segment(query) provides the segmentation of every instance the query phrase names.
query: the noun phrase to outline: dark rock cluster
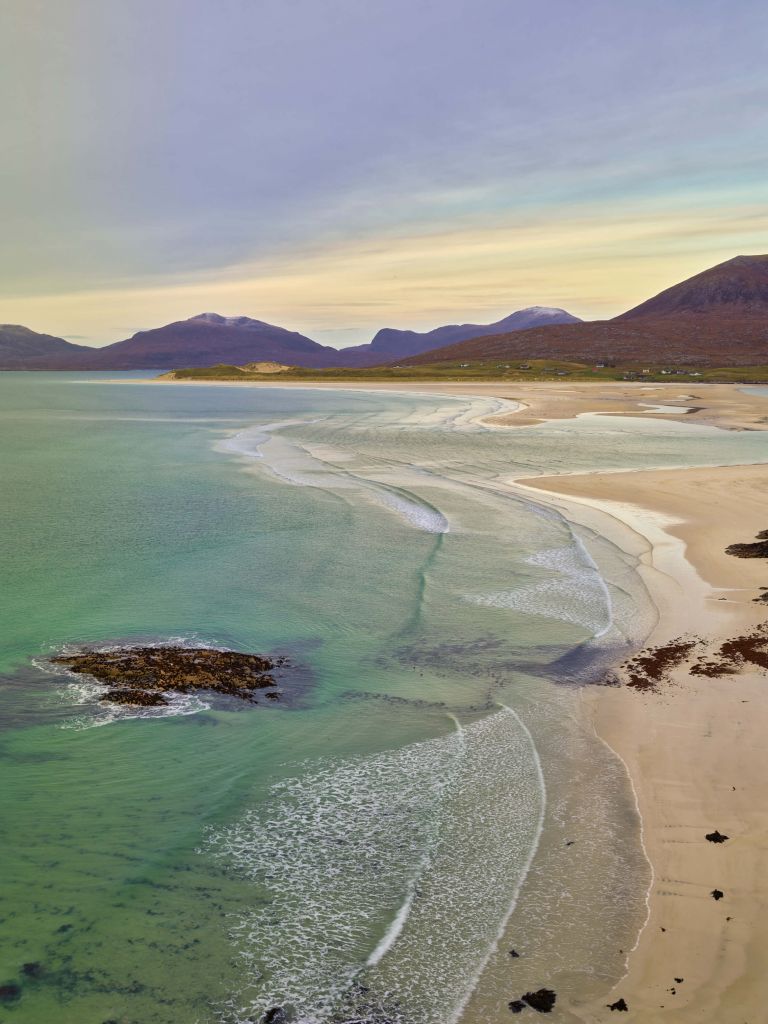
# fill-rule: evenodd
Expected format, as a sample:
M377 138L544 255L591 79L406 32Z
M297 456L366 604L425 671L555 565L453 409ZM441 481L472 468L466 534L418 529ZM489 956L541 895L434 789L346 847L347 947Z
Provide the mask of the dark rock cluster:
M764 530L757 534L756 541L751 543L735 543L730 545L725 549L727 554L741 558L768 558L768 530Z
M549 989L543 988L533 992L529 992L523 995L520 999L514 1000L508 1004L510 1009L514 1014L518 1014L527 1007L529 1007L541 1013L550 1013L554 1007L556 1000L556 993Z
M89 650L75 654L61 655L51 659L54 664L64 665L74 673L88 675L110 688L99 698L105 702L143 706L153 706L168 703L163 693L207 690L252 701L255 690L277 687L273 671L286 663L285 659L206 648L189 648L177 646L153 647L126 647L103 651ZM273 689L267 696L277 700L277 692Z

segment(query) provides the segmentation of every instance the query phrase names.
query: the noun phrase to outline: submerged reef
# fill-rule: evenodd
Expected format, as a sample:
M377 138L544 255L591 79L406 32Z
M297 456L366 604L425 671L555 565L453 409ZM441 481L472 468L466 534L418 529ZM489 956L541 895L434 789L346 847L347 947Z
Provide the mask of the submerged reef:
M143 706L166 705L165 692L187 693L199 690L207 690L253 702L255 691L278 686L272 671L288 663L286 659L207 648L189 648L177 646L118 647L106 651L91 650L51 658L52 663L66 666L69 671L91 677L110 688L99 698L103 702ZM266 696L278 700L278 692L273 689Z

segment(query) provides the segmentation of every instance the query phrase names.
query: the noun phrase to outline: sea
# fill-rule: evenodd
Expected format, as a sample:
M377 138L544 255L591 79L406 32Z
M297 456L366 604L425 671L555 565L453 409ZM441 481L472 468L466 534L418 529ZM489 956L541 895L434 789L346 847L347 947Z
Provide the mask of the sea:
M543 986L558 993L553 1021L577 1020L579 1006L618 981L645 917L650 876L634 794L623 764L594 733L582 708L583 685L602 681L611 663L643 642L656 617L630 555L514 486L513 479L553 473L766 461L764 435L651 418L593 415L519 428L499 426L498 415L516 408L513 384L501 399L329 389L156 384L131 373L0 373L0 889L0 1020L5 1024L440 1024L506 1021L509 1001ZM171 643L285 656L281 701L251 703L203 694L174 695L167 708L117 708L100 701L102 687L50 663L63 650Z

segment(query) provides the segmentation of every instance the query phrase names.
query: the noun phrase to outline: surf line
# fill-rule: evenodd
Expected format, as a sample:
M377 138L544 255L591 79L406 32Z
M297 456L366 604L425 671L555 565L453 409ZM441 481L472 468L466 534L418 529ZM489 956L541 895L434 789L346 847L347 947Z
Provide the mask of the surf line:
M513 716L527 738L532 754L540 789L541 802L535 836L525 863L512 896L511 902L499 925L496 936L489 946L471 978L463 996L447 1020L447 1024L456 1024L461 1018L491 958L495 954L507 928L510 919L517 905L522 888L527 878L539 847L544 828L544 823L547 801L547 793L543 769L538 751L530 731L516 711L507 705L499 703L499 707Z
M413 906L419 881L428 867L431 860L431 853L429 847L425 850L417 869L408 887L405 898L384 935L366 961L365 967L372 967L378 964L392 947L403 930ZM451 713L447 716L453 721L455 725L459 748L458 757L463 756L466 748L465 731L463 726L457 717Z

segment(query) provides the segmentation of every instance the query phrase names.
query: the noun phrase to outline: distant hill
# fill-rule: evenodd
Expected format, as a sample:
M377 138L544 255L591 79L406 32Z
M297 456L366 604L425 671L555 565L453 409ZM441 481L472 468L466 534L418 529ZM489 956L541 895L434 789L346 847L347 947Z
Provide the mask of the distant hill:
M694 313L699 314L719 313L731 317L736 315L768 317L768 255L739 256L708 269L686 280L667 289L616 318L623 320Z
M768 364L768 255L737 256L671 287L612 320L584 322L561 309L531 306L490 325L450 325L423 332L381 329L370 343L341 350L320 344L299 333L244 316L228 317L209 312L136 334L130 338L98 349L73 345L60 338L38 334L22 326L0 326L0 369L94 369L111 370L197 368L223 364L238 367L253 363L270 363L313 369L370 367L388 364L421 365L438 362L464 362L542 359L576 362L637 363L724 367Z
M0 326L0 369L36 368L42 364L51 361L66 362L68 358L76 356L82 352L89 352L87 348L69 343L61 338L35 332L25 326L4 324Z
M370 343L346 348L340 351L340 365L375 365L396 359L423 353L433 349L478 337L507 333L538 326L581 322L579 318L562 309L549 307L533 306L515 312L497 322L485 325L472 324L448 325L425 332L387 328L380 329Z
M682 282L612 320L552 326L477 338L404 359L405 365L421 365L432 362L493 360L558 359L580 362L632 362L667 363L671 365L722 366L768 364L768 256L739 256Z
M80 355L73 361L79 369L167 369L181 366L196 367L222 363L238 365L266 361L317 368L335 365L338 354L336 349L321 345L299 333L244 316L228 317L209 312L157 328L139 332L128 339Z

